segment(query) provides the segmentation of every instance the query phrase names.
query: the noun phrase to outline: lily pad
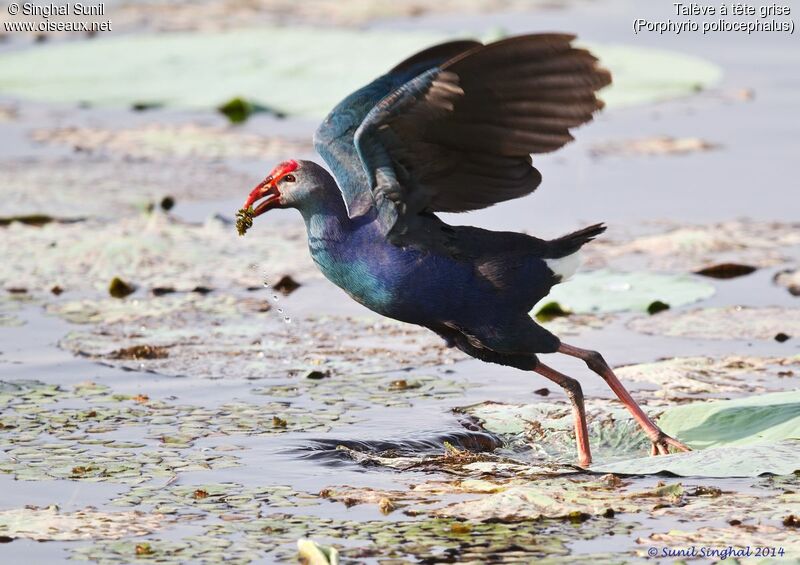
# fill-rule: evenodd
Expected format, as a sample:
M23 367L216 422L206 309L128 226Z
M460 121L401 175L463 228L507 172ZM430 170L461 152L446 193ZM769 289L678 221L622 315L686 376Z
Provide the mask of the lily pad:
M198 471L236 466L236 458L217 449L195 449L194 442L209 437L258 435L263 436L310 430L326 432L334 425L352 422L353 418L344 413L345 407L323 406L303 408L284 402L262 402L258 403L226 402L212 408L176 404L141 394L135 396L114 394L109 388L89 384L77 386L71 390L34 381L12 381L0 383L0 405L3 409L0 425L0 448L7 456L0 464L0 473L12 474L19 480L40 480L65 479L91 482L104 481L137 485L156 477L170 478L181 472ZM141 442L133 443L124 439L126 430L136 430ZM276 416L284 425L275 426Z
M800 269L796 269L790 270L783 271L775 275L774 279L776 284L785 288L794 296L800 296Z
M587 264L593 267L606 266L623 259L626 265L663 271L695 272L722 263L742 264L757 267L766 267L786 262L790 257L787 253L788 248L800 244L800 224L746 220L738 220L695 226L682 226L669 223L663 225L661 233L639 237L629 241L613 241L603 238L586 247L585 254Z
M788 391L722 401L705 402L676 407L666 411L659 420L659 424L669 433L680 436L682 440L694 448L701 449L725 446L740 446L787 440L800 440L800 391ZM796 462L800 470L800 456ZM796 449L800 449L799 442Z
M631 329L648 334L701 339L771 340L781 333L791 336L800 336L800 309L773 307L750 307L730 306L728 307L697 309L684 312L665 312L653 317L633 319L627 324Z
M409 376L404 390L392 386L393 378L382 376L388 372L411 367L439 366L464 358L463 354L447 347L439 337L427 330L371 315L360 317L294 317L289 325L282 316L267 312L257 312L259 301L232 297L219 292L205 296L194 294L181 296L169 295L119 303L80 301L49 308L72 321L103 322L89 330L69 333L60 343L61 347L118 366L176 376L189 375L196 378L284 379L259 390L260 394L289 398L307 394L327 402L379 402L386 405L406 405L411 399L427 397L437 398L463 393L464 384L429 376ZM169 351L168 357L151 359L125 359L115 354L119 349L136 347L160 348ZM337 376L333 379L296 379L313 370L325 370ZM377 373L364 378L364 373Z
M663 301L674 307L691 303L708 298L714 294L715 290L713 286L686 275L671 275L643 272L627 273L602 270L578 274L568 281L555 286L547 297L534 308L535 313L543 305L555 301L568 311L579 313L603 313L627 311L637 311L646 312L651 304L656 301Z
M733 477L757 476L766 473L785 475L800 470L800 392L783 392L732 400L696 403L667 410L657 422L665 432L679 438L697 451L653 458L642 458L601 465L592 468L597 471L626 474L647 474L665 472L682 476Z
M45 508L29 507L0 511L0 536L13 539L24 538L40 541L62 541L116 539L125 537L149 535L172 521L161 514L148 514L136 511L122 512L103 512L90 508L73 512L61 512L55 505Z
M593 145L589 152L593 155L601 157L605 156L668 155L679 155L716 149L719 145L697 138L674 138L666 136L653 137L620 141L610 141Z
M677 529L664 533L653 533L648 538L637 540L657 549L657 555L668 555L671 548L690 548L694 546L708 546L708 540L714 540L715 544L706 551L717 551L710 558L731 559L744 558L750 560L755 557L755 548L764 548L767 552L758 563L769 563L775 561L791 560L800 553L800 543L796 534L792 530L771 525L757 525L753 526L717 527L703 527L693 531ZM773 548L777 551L773 557L771 552ZM640 554L643 558L646 552L642 550Z
M773 380L791 379L788 384L795 383L793 376L800 375L800 356L785 358L774 358L747 356L731 356L722 358L706 357L680 357L647 363L619 367L614 370L623 381L648 382L660 386L659 397L667 401L678 398L695 397L699 395L730 396L736 393L749 392L764 392L766 381Z
M291 273L300 280L321 276L308 255L304 228L300 226L262 226L273 245L264 246L260 238L239 238L231 227L220 221L212 219L201 225L186 224L161 214L123 219L112 224L93 222L66 225L52 224L37 228L12 225L2 231L6 246L5 259L0 266L0 287L21 286L41 293L41 298L51 299L50 289L55 283L65 289L104 292L110 280L118 277L138 286L152 289L166 287L189 292L196 288L263 287L263 275L251 265L257 264L274 273Z
M93 105L129 106L139 100L157 100L169 107L214 108L237 95L285 114L321 118L342 98L416 51L449 38L441 33L388 30L343 30L330 27L262 26L256 29L188 34L124 35L105 39L102 51L86 41L7 53L0 63L0 93L54 102L87 102ZM637 104L688 95L720 80L720 68L695 56L634 46L592 45L592 50L612 72L615 82L602 96L610 106Z
M528 562L533 558L568 556L568 543L594 538L600 535L628 536L637 525L604 518L583 524L581 528L562 522L526 522L515 524L468 522L442 518L396 522L381 520L362 522L329 519L297 514L272 514L267 516L243 520L234 520L204 528L200 535L185 537L177 541L154 539L146 540L161 562L170 564L205 560L245 563L264 557L265 552L276 562L294 562L297 558L296 540L300 538L324 539L337 549L343 561L357 561L373 556L385 561L437 562L444 554L456 562L469 563L513 563ZM131 562L134 554L134 542L111 541L73 549L72 558L113 563Z
M315 497L299 493L286 486L276 485L249 488L237 483L217 483L211 484L202 483L198 484L173 485L166 487L137 486L112 501L112 505L130 507L151 507L153 515L186 516L196 516L200 513L217 516L244 515L251 517L257 516L262 510L286 507L296 507L317 504Z
M73 219L90 217L115 218L141 214L150 204L161 201L167 195L182 201L207 200L241 196L243 187L252 186L257 178L233 170L219 163L200 162L195 159L170 161L170 166L154 166L151 162L127 159L122 167L118 161L100 158L73 158L61 160L17 160L0 162L0 217L58 213L59 218ZM40 190L44 186L58 186L58 190ZM3 230L3 238L8 237L9 230Z
M473 520L492 520L504 522L517 522L525 520L548 518L559 518L582 522L592 516L613 516L619 512L637 512L642 509L651 507L656 504L669 504L678 502L684 491L680 484L665 486L643 493L621 494L617 488L601 481L586 481L567 479L555 479L530 486L510 486L478 499L455 504L434 512L435 515Z
M349 2L340 2L336 0L315 0L313 5L285 0L252 2L230 1L223 5L213 2L161 0L146 3L128 2L115 5L114 18L114 31L141 31L142 27L158 31L196 31L261 26L289 21L324 26L342 26L360 29L373 22L388 19L414 18L439 14L482 14L501 9L505 11L527 12L565 7L576 2L571 0L444 0L434 3L420 3L412 1L382 0L353 0Z
M800 441L794 440L739 447L718 447L699 451L655 457L645 457L594 466L592 470L603 473L612 473L626 475L670 474L677 476L696 476L720 478L737 477L751 477L766 474L791 474L800 468Z
M254 159L284 158L288 155L303 155L312 153L310 141L292 140L273 136L267 137L239 131L234 129L193 124L149 124L140 127L125 129L103 129L95 127L72 127L35 130L32 134L34 141L78 147L85 153L117 156L155 161L193 159L193 165L197 166L197 159L249 158ZM246 189L241 186L238 195ZM217 190L224 188L218 185Z
M587 417L594 460L591 471L626 474L653 474L667 472L681 476L737 477L744 476L757 476L764 473L790 474L800 467L800 392L777 393L727 401L702 401L666 410L657 421L664 431L686 443L698 451L657 457L644 457L646 444L642 435L625 415L607 407L598 414L595 402L590 403ZM570 410L548 407L546 402L533 405L511 405L495 403L484 403L459 410L477 418L483 428L499 435L506 446L499 452L516 462L532 461L536 466L548 458L566 462L574 457L574 440Z

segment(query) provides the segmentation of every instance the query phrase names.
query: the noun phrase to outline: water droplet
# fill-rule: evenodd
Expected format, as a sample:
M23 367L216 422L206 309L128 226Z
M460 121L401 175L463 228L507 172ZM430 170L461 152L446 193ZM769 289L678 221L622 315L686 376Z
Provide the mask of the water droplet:
M292 323L291 322L291 318L289 316L285 316L284 318L284 322L288 324Z

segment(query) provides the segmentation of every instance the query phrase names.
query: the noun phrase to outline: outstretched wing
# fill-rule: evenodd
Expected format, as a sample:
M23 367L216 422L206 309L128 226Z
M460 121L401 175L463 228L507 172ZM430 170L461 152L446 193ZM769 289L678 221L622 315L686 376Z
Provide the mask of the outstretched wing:
M420 214L439 211L456 212L478 209L528 194L539 185L542 176L532 165L530 154L556 150L573 139L569 130L591 120L593 113L603 106L594 93L611 82L610 74L597 65L597 59L587 51L572 46L573 35L539 34L514 37L467 51L438 66L430 68L388 94L369 111L355 135L355 145L362 162L384 232L396 234L406 232Z
M337 105L328 115L314 135L314 144L317 151L327 163L338 180L350 216L355 217L364 214L373 204L373 198L368 189L367 177L363 165L354 145L355 133L371 109L388 94L420 74L457 56L462 53L481 46L479 42L468 40L459 40L440 44L424 50L405 60L384 75L350 95Z

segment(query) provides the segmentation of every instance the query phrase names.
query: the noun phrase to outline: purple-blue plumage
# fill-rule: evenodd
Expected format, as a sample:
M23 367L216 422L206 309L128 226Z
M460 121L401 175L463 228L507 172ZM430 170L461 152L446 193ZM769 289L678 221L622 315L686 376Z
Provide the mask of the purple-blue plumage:
M315 134L315 146L336 177L311 161L281 162L250 194L246 208L258 202L253 217L275 207L299 209L307 226L310 253L323 274L361 304L383 315L429 328L466 353L481 360L538 372L565 389L573 406L580 463L587 466L591 459L580 383L544 365L535 354L559 352L581 358L608 382L652 441L654 454L687 447L666 435L639 408L598 353L569 346L535 322L528 313L562 279L550 267L554 261L571 256L605 229L600 223L549 242L520 233L490 231L466 226L449 226L434 213L470 211L529 194L541 183L541 175L532 165L531 154L553 151L571 140L570 129L589 121L602 104L594 93L611 82L610 76L587 51L573 47L569 35L546 34L515 37L485 46L473 41L457 41L435 46L408 59L383 76L346 98L331 112Z

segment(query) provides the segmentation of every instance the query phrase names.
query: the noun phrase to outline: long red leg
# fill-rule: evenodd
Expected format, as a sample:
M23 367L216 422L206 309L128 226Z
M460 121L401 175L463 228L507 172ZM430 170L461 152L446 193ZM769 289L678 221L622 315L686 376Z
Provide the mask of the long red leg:
M576 380L555 370L550 367L539 362L533 370L539 374L549 379L564 389L572 405L572 409L574 418L574 423L579 463L580 467L588 467L591 463L591 457L584 403L584 399L580 383Z
M681 451L691 451L688 447L681 442L665 434L645 413L622 384L602 357L598 352L579 348L561 343L558 352L583 360L590 369L602 377L629 411L651 441L652 445L651 454L656 455L669 453L669 445Z

